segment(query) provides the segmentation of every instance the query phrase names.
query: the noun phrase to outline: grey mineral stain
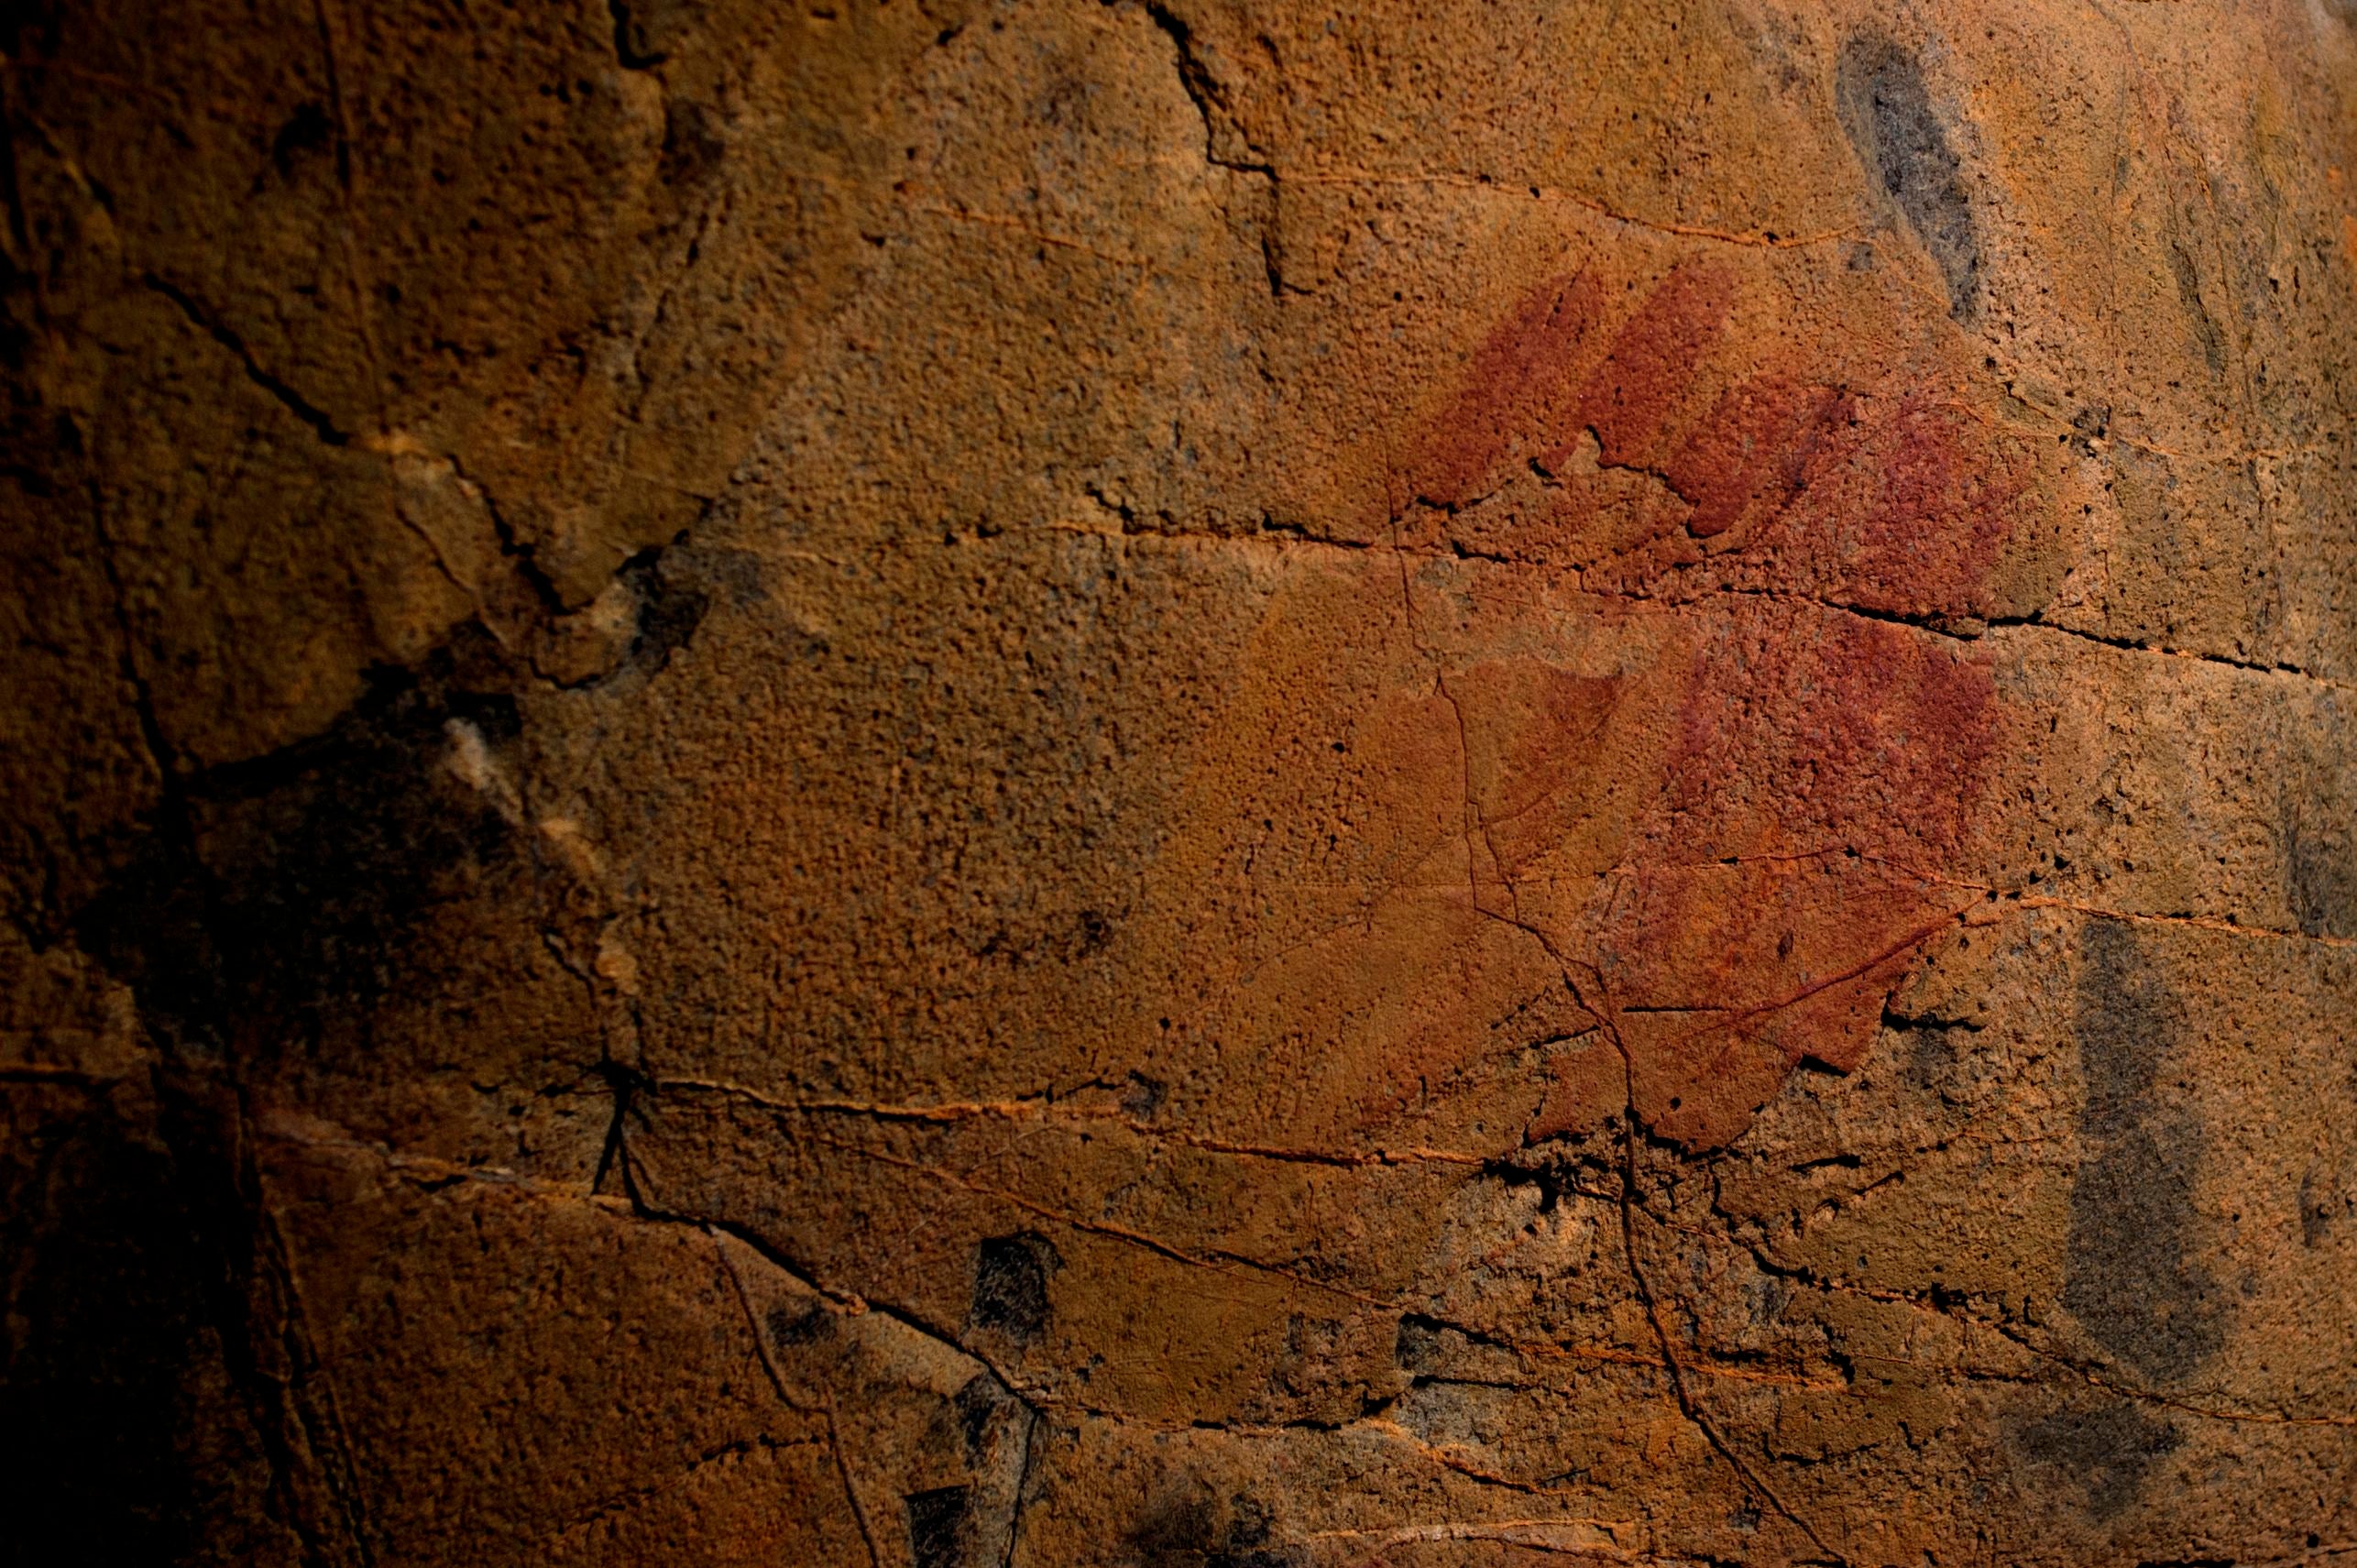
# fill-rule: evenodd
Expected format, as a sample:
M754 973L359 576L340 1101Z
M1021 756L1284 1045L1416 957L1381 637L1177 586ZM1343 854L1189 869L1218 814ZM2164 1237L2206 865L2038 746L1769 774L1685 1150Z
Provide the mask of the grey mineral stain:
M1932 104L1916 56L1886 36L1863 32L1849 38L1841 50L1836 75L1836 104L1844 128L1865 166L1906 219L1940 269L1947 285L1953 317L1968 323L1979 314L1981 259L1969 200L1962 179L1960 162Z
M1031 1343L1044 1332L1050 1313L1047 1278L1063 1264L1058 1253L1046 1238L1031 1232L984 1240L977 1245L969 1319L971 1327L1000 1332L1019 1343Z
M1015 1404L991 1373L979 1373L960 1387L953 1401L966 1462L971 1467L984 1464L993 1442L993 1431L1010 1416Z
M2079 1117L2083 1130L2095 1137L2114 1137L2136 1124L2149 1111L2163 1057L2176 1041L2180 1027L2174 996L2153 972L2132 928L2119 922L2094 920L2085 927L2074 1025L2085 1091Z
M2330 1166L2319 1160L2312 1163L2303 1176L2297 1196L2303 1245L2312 1249L2325 1243L2333 1226L2352 1204L2342 1190L2338 1175Z
M903 1498L914 1568L964 1568L970 1556L968 1549L972 1534L971 1488L964 1486L953 1486L912 1494Z
M782 1348L807 1344L828 1336L833 1329L833 1316L821 1303L808 1300L795 1307L781 1306L771 1308L765 1321L773 1343Z
M2087 927L2075 1026L2086 1091L2079 1121L2093 1153L2073 1183L2064 1304L2101 1346L2149 1379L2181 1379L2217 1352L2224 1338L2225 1297L2202 1257L2193 1182L2202 1152L2199 1123L2188 1113L2159 1102L2154 1092L2163 1059L2183 1035L2179 1004L2124 924L2097 920Z
M1136 1561L1147 1568L1299 1568L1299 1552L1271 1542L1273 1518L1267 1507L1248 1494L1235 1493L1223 1502L1199 1483L1160 1498L1131 1533L1129 1542Z
M2153 1464L2182 1443L2182 1436L2173 1425L2149 1417L2128 1400L2113 1400L2085 1409L2060 1411L2021 1427L2015 1438L2021 1453L2037 1464L2062 1471L2085 1490L2087 1512L2099 1520L2112 1519L2132 1503Z
M1420 1314L1409 1313L1402 1317L1398 1329L1395 1345L1395 1362L1399 1368L1413 1375L1429 1375L1437 1369L1441 1358L1442 1326L1436 1321Z
M712 605L711 593L695 582L693 572L682 570L673 552L658 546L640 553L623 565L618 576L630 589L636 602L636 628L629 651L630 662L651 674L666 668L674 656L689 645Z
M2357 937L2357 836L2352 836L2345 804L2329 785L2314 797L2305 792L2291 796L2283 809L2280 833L2287 903L2299 930L2309 937Z
M2224 1298L2209 1268L2191 1253L2189 1232L2194 1214L2191 1171L2200 1154L2196 1132L2188 1126L2174 1124L2132 1131L2082 1168L2072 1192L2071 1259L2063 1301L2103 1346L2149 1377L2182 1378L2215 1353L2223 1343Z
M2202 351L2206 364L2213 374L2222 373L2225 367L2224 337L2201 296L2199 277L2191 255L2182 242L2171 241L2170 258L2182 302Z

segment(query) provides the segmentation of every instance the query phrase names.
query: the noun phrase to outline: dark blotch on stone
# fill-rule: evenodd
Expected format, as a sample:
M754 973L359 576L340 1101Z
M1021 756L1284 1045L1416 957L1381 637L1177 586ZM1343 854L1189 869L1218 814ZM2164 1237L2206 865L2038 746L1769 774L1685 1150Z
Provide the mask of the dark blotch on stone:
M1129 1539L1140 1561L1149 1568L1291 1568L1299 1561L1297 1552L1269 1544L1274 1519L1266 1505L1247 1495L1236 1494L1222 1503L1199 1485L1164 1498L1149 1510Z
M2200 1236L2193 1187L2202 1150L2198 1124L2188 1112L2158 1104L2153 1095L2163 1058L2183 1034L2178 1003L2144 957L2133 931L2122 924L2098 920L2087 927L2075 1025L2086 1096L2079 1121L2092 1151L2073 1184L2064 1304L2103 1347L2149 1378L2182 1378L2223 1344L2226 1301L2196 1249Z
M1122 1096L1121 1104L1125 1114L1139 1120L1150 1119L1158 1112L1167 1095L1167 1086L1163 1081L1133 1069Z
M1892 39L1876 33L1853 36L1842 49L1836 73L1837 106L1846 132L1865 165L1906 218L1940 269L1948 286L1953 317L1969 323L1979 313L1980 258L1970 206L1957 158L1933 108L1917 58Z
M167 1563L203 1560L205 1502L227 1487L236 1464L254 1453L251 1432L203 1432L208 1406L234 1406L243 1390L225 1382L218 1354L245 1349L242 1341L216 1338L215 1325L234 1322L237 1299L221 1248L206 1244L206 1200L223 1201L226 1173L194 1174L163 1149L149 1129L124 1124L102 1101L73 1090L19 1093L5 1124L18 1157L0 1162L0 1212L9 1214L9 1266L16 1272L8 1306L7 1376L0 1380L0 1413L14 1457L0 1468L0 1503L9 1524L0 1563Z
M658 162L658 178L668 187L694 187L707 183L724 158L727 148L718 118L704 105L686 98L673 98L666 103L664 137Z
M969 1559L968 1546L971 1533L971 1501L970 1486L953 1486L911 1494L904 1498L912 1559L916 1568L962 1568Z
M996 1379L986 1372L974 1376L959 1389L953 1401L969 1464L977 1466L983 1463L989 1450L992 1426L1011 1403Z
M2097 1136L2112 1136L2127 1130L2147 1112L2162 1058L2181 1032L2176 999L2152 971L2132 930L2124 924L2098 919L2085 927L2074 1025L2086 1095L2079 1117L2083 1131Z
M821 1304L812 1301L795 1306L779 1305L767 1313L766 1322L773 1343L783 1347L795 1346L813 1343L829 1334L833 1327L833 1315Z
M271 150L272 162L282 179L291 178L298 159L303 155L323 149L332 143L334 129L323 107L319 104L307 102L300 105L281 126L273 139Z
M2210 314L2201 296L2198 273L2189 252L2183 242L2173 241L2168 251L2181 302L2192 323L2207 366L2213 374L2221 373L2225 368L2224 337L2217 323Z
M1886 1012L1883 1025L1903 1044L1904 1053L1900 1059L1900 1078L1909 1088L1935 1096L1951 1104L1962 1104L1972 1095L1971 1082L1962 1070L1970 1054L1969 1042L1978 1030L1972 1024L1947 1019L1902 1019Z
M637 630L630 652L630 663L649 674L661 671L674 654L688 646L710 607L710 594L688 581L679 565L666 559L668 550L659 547L641 552L624 565L619 575L638 599Z
M2086 1409L2060 1411L2031 1422L2018 1430L2018 1450L2034 1463L2060 1469L2085 1489L2087 1511L2099 1521L2117 1516L2134 1499L2154 1463L2180 1445L2182 1438L2176 1426L2151 1418L2127 1400L2112 1400Z
M2357 840L2353 840L2346 813L2330 808L2341 803L2332 800L2322 809L2302 797L2285 812L2281 833L2288 904L2297 927L2306 936L2342 938L2357 937Z
M1050 1313L1047 1277L1061 1266L1060 1255L1047 1239L1034 1233L983 1239L976 1248L969 1321L972 1327L1003 1332L1019 1343L1029 1343L1044 1332Z
M1103 911L1090 909L1081 912L1076 918L1076 928L1072 945L1076 957L1090 957L1102 950L1111 941L1114 928L1113 919Z
M2297 1193L2303 1245L2312 1249L2321 1244L2348 1204L2332 1168L2319 1162L2311 1164L2303 1178Z
M149 1018L185 1044L209 1050L291 1051L334 1036L358 1049L367 1014L382 998L422 986L414 939L442 906L534 872L492 798L466 785L449 764L462 733L499 759L511 751L521 729L517 704L506 693L468 688L464 653L446 649L416 670L378 672L369 693L324 733L252 761L219 765L184 781L183 829L165 822L75 922L80 942L136 989Z
M2221 1348L2225 1301L2208 1266L2187 1255L2194 1213L2192 1171L2200 1152L2190 1126L2166 1124L2129 1132L2081 1169L2072 1190L2069 1268L2062 1300L2100 1344L2149 1377L2176 1378L2189 1373Z
M1426 1375L1434 1371L1442 1346L1442 1325L1429 1318L1413 1313L1403 1316L1399 1323L1395 1343L1395 1365L1402 1370L1417 1375Z
M1022 968L1045 963L1076 963L1101 954L1117 935L1117 916L1094 908L1053 914L1044 919L998 927L971 949L977 958L1002 960Z

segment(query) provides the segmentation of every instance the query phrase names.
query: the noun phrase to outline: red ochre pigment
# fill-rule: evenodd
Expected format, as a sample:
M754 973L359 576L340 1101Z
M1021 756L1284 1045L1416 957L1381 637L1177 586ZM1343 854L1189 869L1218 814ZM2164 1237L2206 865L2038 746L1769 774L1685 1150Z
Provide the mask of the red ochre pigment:
M1474 356L1463 383L1395 467L1398 535L1421 540L1432 527L1470 553L1576 572L1578 592L1561 597L1624 627L1646 615L1672 620L1626 674L1549 670L1544 663L1436 655L1459 712L1477 900L1542 935L1625 1051L1636 1113L1653 1130L1699 1147L1732 1140L1800 1061L1854 1067L1907 966L1974 900L1973 821L1995 768L2002 719L1988 654L1919 625L1989 612L1986 582L2029 485L2023 459L1917 367L1902 367L1872 388L1826 385L1787 365L1721 364L1743 282L1732 267L1693 262L1674 268L1616 322L1615 306L1632 293L1587 272L1548 280L1517 302ZM1484 601L1464 641L1532 642L1513 609ZM1558 844L1619 845L1610 861L1566 866ZM1507 493L1534 466L1554 492L1538 505ZM1632 523L1628 476L1653 481ZM1560 1129L1567 1113L1551 1106L1537 1125Z

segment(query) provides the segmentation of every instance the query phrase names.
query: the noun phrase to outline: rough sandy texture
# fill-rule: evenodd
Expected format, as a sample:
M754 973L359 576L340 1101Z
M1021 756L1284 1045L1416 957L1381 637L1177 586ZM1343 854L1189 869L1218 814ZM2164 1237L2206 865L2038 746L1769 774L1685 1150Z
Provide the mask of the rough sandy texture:
M2357 19L2346 0L1993 0L1870 11L1844 0L1599 0L1575 5L656 0L513 5L201 0L9 9L0 484L8 656L0 662L0 1176L9 1562L1274 1568L1551 1563L2261 1564L2357 1560Z

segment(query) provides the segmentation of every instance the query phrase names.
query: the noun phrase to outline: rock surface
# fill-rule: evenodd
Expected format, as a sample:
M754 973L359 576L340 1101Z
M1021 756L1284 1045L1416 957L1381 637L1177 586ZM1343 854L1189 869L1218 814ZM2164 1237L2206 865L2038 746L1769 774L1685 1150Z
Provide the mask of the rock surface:
M1842 0L1338 5L1255 0L577 0L546 5L199 0L13 7L0 28L8 148L0 462L9 657L0 663L0 1163L11 1560L213 1563L824 1563L1277 1568L1529 1563L2322 1563L2357 1541L2357 16L2345 0L1862 6Z

